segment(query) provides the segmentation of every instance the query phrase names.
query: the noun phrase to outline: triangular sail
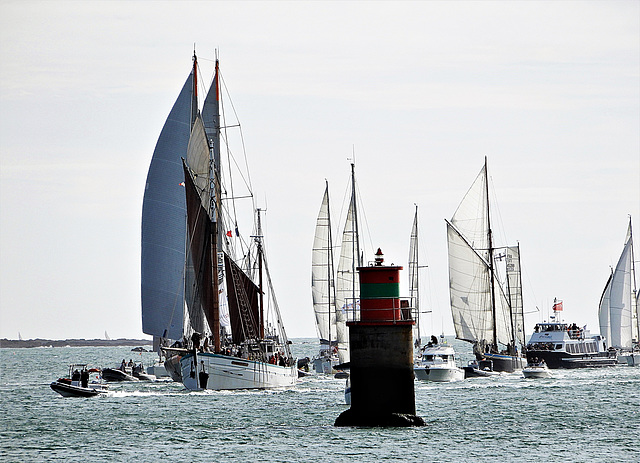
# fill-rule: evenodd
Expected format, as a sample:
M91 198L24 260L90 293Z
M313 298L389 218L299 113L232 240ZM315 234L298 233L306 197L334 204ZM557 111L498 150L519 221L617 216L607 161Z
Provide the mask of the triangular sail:
M416 209L410 237L409 256L409 295L414 307L416 316L416 322L413 328L413 333L414 343L421 344L420 327L419 292L419 286L418 237L418 211L416 205Z
M328 184L325 191L319 213L317 218L312 253L312 297L317 329L321 342L328 343L335 341L337 336L336 325L335 294L332 244L331 239L331 225L330 218Z
M631 227L630 223L625 241L625 245L615 268L605 288L599 309L600 333L607 337L609 346L621 349L629 349L633 347L632 342L634 335L634 318L633 313L635 282L633 276L633 257Z
M357 251L356 241L358 238L355 229L355 221L353 207L353 203L351 203L348 211L342 238L340 254L336 276L336 323L338 347L338 352L341 363L349 361L348 338L348 331L346 326L346 322L348 317L348 312L353 312L355 300L354 293L354 287L359 295L359 277L356 270L358 263L354 257Z
M142 209L141 265L142 327L144 333L170 339L181 339L183 335L183 313L185 280L184 269L185 265L186 207L184 189L181 185L184 178L181 159L186 153L191 130L193 104L194 100L194 75L193 70L185 83L162 129L155 148L147 176Z
M493 344L510 345L514 347L514 342L524 346L524 320L520 266L520 255L518 247L508 247L502 256L494 256L492 247L489 215L487 161L453 215L451 222L447 221L447 233L449 258L450 300L456 336L466 341ZM505 259L502 265L506 265L505 281L501 283L494 259Z

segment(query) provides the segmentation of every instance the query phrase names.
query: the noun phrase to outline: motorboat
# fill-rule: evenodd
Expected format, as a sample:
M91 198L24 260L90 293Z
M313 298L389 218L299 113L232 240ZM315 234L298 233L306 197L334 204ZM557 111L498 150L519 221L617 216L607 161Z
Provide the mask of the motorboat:
M95 368L87 369L87 364L70 364L68 377L58 379L50 384L51 389L56 392L65 397L91 397L108 392L108 386L101 381L100 370Z
M528 363L522 370L524 378L547 378L551 376L551 373L543 359L542 361L534 363Z
M122 362L118 367L110 368L102 368L102 377L105 381L110 382L136 381L140 380L134 376L133 369L134 371L135 366L131 360L127 365L124 358Z
M437 344L429 343L423 350L422 356L414 365L414 373L416 378L424 381L447 382L463 380L465 376L464 370L457 367L455 360L455 353L453 347L446 344Z
M498 375L501 373L493 370L493 361L488 359L482 359L480 360L473 360L469 362L467 366L463 367L465 378L474 377L486 377Z
M618 355L617 360L618 358L618 363L622 364L626 364L629 366L640 366L640 351L635 351L623 353Z

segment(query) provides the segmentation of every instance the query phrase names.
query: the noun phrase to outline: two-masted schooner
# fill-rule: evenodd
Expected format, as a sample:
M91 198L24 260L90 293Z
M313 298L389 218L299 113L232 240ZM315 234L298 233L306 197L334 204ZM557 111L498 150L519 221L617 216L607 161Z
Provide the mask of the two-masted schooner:
M142 303L143 331L159 339L176 341L170 353L174 379L178 378L190 390L266 388L293 385L297 378L296 362L292 355L276 301L265 255L259 210L255 206L248 175L244 172L242 186L234 182L234 174L239 174L233 150L227 143L230 129L238 129L239 124L227 122L221 113L222 83L218 60L215 61L215 74L200 112L198 108L198 63L194 53L192 70L161 132L149 170L143 206L142 245ZM248 205L249 211L242 215L242 203ZM242 219L253 223L243 228ZM223 169L222 158L230 161Z
M490 219L487 162L485 157L484 166L459 205L450 221L446 221L447 228L450 298L453 320L457 338L473 343L476 359L493 361L493 370L511 372L522 368L525 362L522 353L525 344L524 321L519 246L495 247Z

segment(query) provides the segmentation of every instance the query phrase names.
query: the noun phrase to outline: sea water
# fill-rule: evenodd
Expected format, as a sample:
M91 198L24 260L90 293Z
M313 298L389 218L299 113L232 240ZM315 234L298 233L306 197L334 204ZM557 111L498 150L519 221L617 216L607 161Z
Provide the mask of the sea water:
M344 400L345 381L326 376L304 377L292 388L258 391L187 392L181 384L170 382L112 383L108 395L91 398L64 398L50 389L50 382L67 374L69 363L86 363L102 367L118 366L123 359L152 363L157 354L132 352L129 347L68 347L64 348L0 349L0 462L79 462L96 461L139 462L168 461L203 462L369 462L392 461L458 462L569 462L584 461L607 462L640 462L640 368L621 366L597 369L554 370L552 379L524 379L521 373L469 379L455 383L415 382L416 409L427 425L419 428L335 428L333 422L346 407ZM297 357L312 357L319 347L316 339L295 339L292 348ZM471 359L470 344L450 340L459 356L459 365Z

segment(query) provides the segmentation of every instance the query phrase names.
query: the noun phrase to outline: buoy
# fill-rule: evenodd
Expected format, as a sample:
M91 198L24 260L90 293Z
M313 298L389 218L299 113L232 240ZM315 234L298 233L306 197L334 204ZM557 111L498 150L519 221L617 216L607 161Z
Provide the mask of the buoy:
M343 412L335 421L334 426L374 426L389 427L420 426L424 425L424 420L416 415L413 364L413 339L412 328L415 322L411 315L411 311L399 296L399 278L401 266L384 266L382 252L379 248L375 256L374 265L358 268L360 283L360 311L355 320L348 321L350 353L351 408Z

